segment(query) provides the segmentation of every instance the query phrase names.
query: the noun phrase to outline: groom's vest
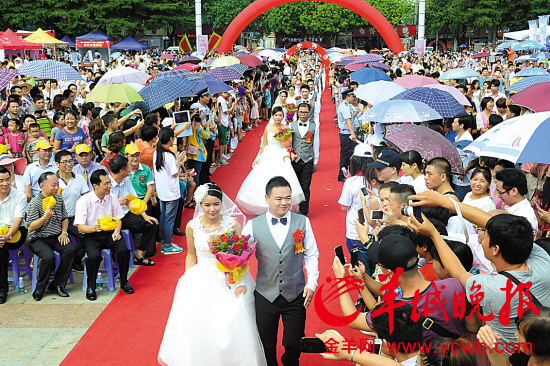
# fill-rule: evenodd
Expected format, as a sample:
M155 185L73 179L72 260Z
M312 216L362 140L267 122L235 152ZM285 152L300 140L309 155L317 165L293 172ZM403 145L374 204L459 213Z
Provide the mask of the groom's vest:
M295 250L293 233L299 229L306 233L306 221L304 216L291 212L291 217L289 230L283 245L280 249L273 238L265 213L257 217L252 220L253 237L256 242L256 255L258 262L258 271L256 279L256 291L272 303L280 295L284 297L289 302L294 300L303 293L305 285L305 278L303 266L303 252L295 255Z
M310 161L314 158L314 153L313 144L315 132L315 122L309 121L308 132L311 132L311 142L306 142L307 132L302 138L298 130L298 121L293 121L290 126L293 131L293 137L292 146L297 155L296 161L301 160L306 163Z

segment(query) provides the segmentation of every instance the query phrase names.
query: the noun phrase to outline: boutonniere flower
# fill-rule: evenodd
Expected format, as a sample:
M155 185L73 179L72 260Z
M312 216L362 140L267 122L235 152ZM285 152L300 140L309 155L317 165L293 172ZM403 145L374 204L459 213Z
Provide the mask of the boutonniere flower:
M306 135L305 142L307 143L311 143L312 133L311 131L308 131Z
M303 245L303 239L305 235L304 232L298 229L293 233L295 250L295 254L301 253L305 251L305 249Z

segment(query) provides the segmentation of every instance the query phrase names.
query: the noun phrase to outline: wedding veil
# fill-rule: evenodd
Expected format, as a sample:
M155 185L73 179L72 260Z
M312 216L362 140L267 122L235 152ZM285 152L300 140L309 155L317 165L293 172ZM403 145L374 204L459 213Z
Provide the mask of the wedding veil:
M231 216L240 223L242 228L246 223L246 217L241 211L235 203L220 189L223 196L220 215ZM202 200L207 196L210 189L216 189L215 186L210 183L207 183L200 186L195 190L194 197L196 202L196 206L194 214L193 219L200 217L203 213L201 205Z

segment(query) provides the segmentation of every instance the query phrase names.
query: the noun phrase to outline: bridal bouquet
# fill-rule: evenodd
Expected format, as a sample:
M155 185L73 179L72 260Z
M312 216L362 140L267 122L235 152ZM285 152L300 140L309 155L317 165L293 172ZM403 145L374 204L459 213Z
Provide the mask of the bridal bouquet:
M297 108L296 104L292 103L289 103L285 105L282 106L287 109L286 117L286 121L290 123L293 119L296 112L297 112Z
M230 231L220 235L213 235L210 239L208 243L210 251L216 258L218 262L216 264L220 272L225 272L227 285L236 283L242 279L248 272L248 262L253 253L255 252L256 242L249 242L250 236L236 235L236 231Z

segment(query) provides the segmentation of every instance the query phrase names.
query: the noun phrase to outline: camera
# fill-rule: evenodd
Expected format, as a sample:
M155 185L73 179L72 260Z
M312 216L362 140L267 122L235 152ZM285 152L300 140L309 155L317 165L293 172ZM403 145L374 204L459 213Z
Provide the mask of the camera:
M421 211L421 206L415 207L410 206L406 206L401 209L401 214L404 216L410 217L414 216L418 221L422 223L423 221ZM409 204L412 202L410 200Z

